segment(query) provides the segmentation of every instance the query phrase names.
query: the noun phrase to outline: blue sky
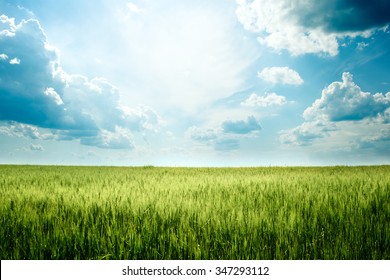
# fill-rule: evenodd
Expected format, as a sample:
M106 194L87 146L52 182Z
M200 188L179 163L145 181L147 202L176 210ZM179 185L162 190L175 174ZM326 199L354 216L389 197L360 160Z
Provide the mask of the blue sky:
M318 2L313 0L247 0L228 1L118 0L108 1L0 0L0 163L98 165L227 166L390 164L390 18L388 1L369 1L335 0Z

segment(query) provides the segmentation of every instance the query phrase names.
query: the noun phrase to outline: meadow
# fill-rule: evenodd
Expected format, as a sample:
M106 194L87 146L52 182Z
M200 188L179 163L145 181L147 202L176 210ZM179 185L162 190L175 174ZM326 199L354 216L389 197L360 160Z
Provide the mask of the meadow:
M275 167L253 168L181 168L145 167L103 167L27 166L0 165L0 259L7 259L172 259L251 259L301 259L305 260L318 259L390 259L390 166L339 167Z

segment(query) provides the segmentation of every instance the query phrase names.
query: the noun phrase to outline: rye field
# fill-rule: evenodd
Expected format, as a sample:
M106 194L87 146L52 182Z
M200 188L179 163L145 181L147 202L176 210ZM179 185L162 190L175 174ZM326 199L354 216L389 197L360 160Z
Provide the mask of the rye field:
M123 167L11 166L3 164L0 168L0 259L144 259L163 260L180 259L188 260L199 259L239 260L274 259L289 260L336 259L367 260L390 259L390 166L343 167L199 168Z

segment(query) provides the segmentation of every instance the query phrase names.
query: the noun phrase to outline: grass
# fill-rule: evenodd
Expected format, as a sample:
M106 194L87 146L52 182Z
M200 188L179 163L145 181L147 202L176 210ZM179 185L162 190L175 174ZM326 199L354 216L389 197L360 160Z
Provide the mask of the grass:
M350 167L193 168L158 168L149 166L136 168L112 167L11 166L4 165L0 167L0 259L7 259L284 259L390 259L390 166Z

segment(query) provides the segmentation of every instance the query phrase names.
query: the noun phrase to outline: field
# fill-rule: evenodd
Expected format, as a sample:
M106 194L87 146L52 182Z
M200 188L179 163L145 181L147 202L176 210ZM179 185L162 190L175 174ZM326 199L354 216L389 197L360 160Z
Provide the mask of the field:
M390 259L390 166L348 167L280 167L258 168L203 168L107 167L18 166L2 165L0 169L0 259L7 259L253 259Z

